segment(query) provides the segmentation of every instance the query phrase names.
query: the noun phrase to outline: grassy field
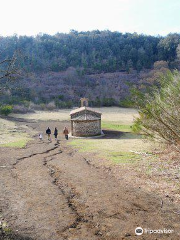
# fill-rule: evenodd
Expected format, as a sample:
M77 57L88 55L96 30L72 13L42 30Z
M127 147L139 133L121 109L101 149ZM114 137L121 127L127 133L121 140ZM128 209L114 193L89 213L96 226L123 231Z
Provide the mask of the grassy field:
M26 129L25 125L23 130L23 128L19 128L14 122L8 120L2 119L0 119L0 146L7 147L24 147L26 144L30 139L30 137L25 132L25 127Z
M133 125L129 124L130 125L126 124L128 125L123 124L119 124L119 122L112 122L106 121L102 121L102 129L112 130L124 132L131 132L131 126Z
M143 139L137 138L129 134L123 134L121 138L117 139L101 139L95 138L97 139L75 139L70 142L70 145L74 146L74 147L79 149L80 152L92 152L97 153L100 157L105 158L111 160L111 163L136 163L136 161L141 159L142 156L135 153L138 152L145 153L150 152L152 147L149 142L145 142Z
M95 108L95 110L100 111L102 114L102 121L105 122L113 123L115 122L122 125L131 125L133 123L133 119L138 116L137 110L131 108L127 108L109 107L105 107L101 108Z
M53 111L36 111L35 113L19 114L11 114L12 117L28 119L26 120L46 121L51 121L49 120L58 121L58 120L61 121L69 120L70 118L69 114L71 110L65 109L61 109L63 110Z
M101 108L95 108L93 109L102 113L102 121L107 122L117 122L120 124L128 125L132 123L133 122L133 118L138 115L136 110L134 109L127 108L109 107L105 107ZM11 116L18 118L22 118L34 120L39 120L46 121L53 120L57 120L62 121L71 119L70 118L70 113L71 109L61 109L63 110L53 111L36 111L35 113L21 114L12 114Z
M78 148L80 152L93 152L99 155L99 157L105 158L110 160L112 164L113 163L119 164L128 163L136 163L138 159L139 160L141 159L143 154L146 154L151 152L153 147L150 142L146 141L139 136L131 133L124 133L117 139L108 139L104 138L98 139L100 138L88 139L73 139L69 144L76 148ZM137 153L142 153L142 156L141 154Z
M131 126L133 122L134 117L138 115L136 110L127 108L109 107L104 107L102 108L93 108L97 111L102 112L102 129L121 131L126 133L119 139L96 139L88 140L90 139L83 140L77 139L72 141L71 144L76 147L83 151L90 151L88 150L99 152L105 156L113 159L116 163L120 158L125 159L125 156L135 158L134 154L130 153L129 150L137 151L140 150L142 151L142 146L145 152L148 144L144 144L143 140L137 135L130 134L131 130ZM21 114L12 114L11 116L18 118L22 118L30 120L41 121L49 121L54 120L65 121L70 119L69 113L72 110L66 109L55 111L36 111L35 113ZM4 138L1 140L0 144L6 146L16 146L20 147L25 145L28 138L23 133L17 134L16 127L12 122L6 121L6 125L5 130L3 134Z
M132 184L137 184L146 188L168 194L177 193L177 199L179 199L179 178L175 181L176 177L179 176L179 170L175 152L173 157L170 155L171 160L169 160L169 155L164 159L160 155L152 153L161 151L163 147L146 140L141 135L133 134L131 128L134 118L138 116L137 110L132 109L112 107L110 108L95 108L95 110L102 112L102 130L108 130L119 131L119 133L114 135L112 134L108 137L85 139L71 139L67 142L74 148L77 149L92 160L101 165L111 165L113 169L117 169L118 173L118 177L124 175ZM8 120L0 119L0 132L1 136L0 141L0 146L21 147L25 146L27 142L30 138L27 134L25 128L26 127L21 125L21 129L13 122ZM12 115L13 117L39 121L65 121L70 120L69 112L71 111L66 109L52 112L38 111L36 113L26 114L25 115L17 114Z
M82 152L93 152L104 158L109 159L111 163L120 164L133 164L138 162L142 157L139 153L145 154L151 152L153 147L149 141L145 141L141 135L133 134L131 128L134 118L138 116L138 112L134 109L118 108L112 107L114 108L102 108L100 109L96 108L95 110L102 112L102 130L111 130L123 132L119 136L114 139L105 138L83 139L73 139L70 143L73 147L77 148Z
M125 132L131 132L131 127L134 117L137 116L137 111L134 109L125 108L111 107L104 107L102 108L94 108L94 110L102 112L102 129L115 130ZM0 119L0 127L1 133L0 146L18 147L24 147L29 139L29 136L22 131L22 128L20 131L14 122L2 119ZM22 118L27 120L44 121L65 121L70 120L70 113L71 109L63 109L56 111L36 111L35 113L21 114L11 114L11 117ZM101 141L97 142L94 141L86 143L91 146L94 150L96 145L97 147L101 148ZM78 145L78 141L73 143ZM109 143L110 145L115 143ZM125 142L128 140L126 138ZM108 144L108 139L106 142ZM135 140L130 140L135 142ZM126 135L125 138L129 135Z

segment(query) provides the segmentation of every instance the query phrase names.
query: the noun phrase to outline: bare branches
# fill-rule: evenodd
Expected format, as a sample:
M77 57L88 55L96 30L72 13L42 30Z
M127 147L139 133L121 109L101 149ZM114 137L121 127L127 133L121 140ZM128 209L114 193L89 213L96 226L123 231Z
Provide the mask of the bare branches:
M19 54L19 52L15 52L12 58L5 59L0 62L0 80L5 78L8 79L12 79L18 74L19 68L17 65L17 61Z

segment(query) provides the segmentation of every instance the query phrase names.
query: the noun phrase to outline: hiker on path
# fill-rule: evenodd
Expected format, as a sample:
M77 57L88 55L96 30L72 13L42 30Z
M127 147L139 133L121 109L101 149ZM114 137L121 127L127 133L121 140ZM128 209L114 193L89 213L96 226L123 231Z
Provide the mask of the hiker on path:
M69 133L67 127L65 127L63 131L63 133L65 136L66 140L68 140L68 135Z
M39 135L39 140L42 141L43 137L41 132Z
M51 131L49 127L48 127L46 131L46 133L48 136L48 140L51 141L51 136L50 138L51 132Z
M55 139L57 142L58 131L56 126L54 132Z

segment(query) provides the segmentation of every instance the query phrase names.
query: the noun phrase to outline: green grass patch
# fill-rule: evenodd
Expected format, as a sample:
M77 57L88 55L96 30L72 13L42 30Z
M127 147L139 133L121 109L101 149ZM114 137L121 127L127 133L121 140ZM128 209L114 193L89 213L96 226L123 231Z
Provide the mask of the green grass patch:
M21 140L20 140L12 142L7 143L0 145L2 147L10 147L17 148L21 148L25 147L27 143L29 140L30 139L23 139Z
M96 148L93 141L89 140L87 140L85 139L84 141L80 139L75 139L77 140L70 141L69 144L79 149L79 152L87 152L95 150Z
M139 160L143 157L142 156L131 152L128 152L124 147L122 142L121 144L121 140L118 140L118 142L112 142L112 143L109 141L104 139L100 140L96 139L91 140L85 139L75 139L69 142L69 144L79 150L79 152L91 152L95 153L99 155L99 157L103 157L110 160L112 164L135 164Z
M112 130L124 132L130 132L132 131L131 127L132 129L132 125L123 125L117 122L114 122L102 121L102 129Z
M138 162L136 161L138 161L142 158L138 155L133 153L127 152L114 152L110 154L109 159L112 160L113 163L116 164L134 164Z

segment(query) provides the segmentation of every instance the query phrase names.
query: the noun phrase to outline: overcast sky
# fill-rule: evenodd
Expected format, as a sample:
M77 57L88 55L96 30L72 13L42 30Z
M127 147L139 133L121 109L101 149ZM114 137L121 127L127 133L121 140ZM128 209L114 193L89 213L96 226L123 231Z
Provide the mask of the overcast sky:
M180 0L0 0L0 35L11 35L15 34L22 35L35 35L41 32L42 33L54 34L58 32L68 32L72 29L80 31L95 30L95 29L116 31L123 32L134 32L155 35L166 35L171 32L176 32L180 33Z

